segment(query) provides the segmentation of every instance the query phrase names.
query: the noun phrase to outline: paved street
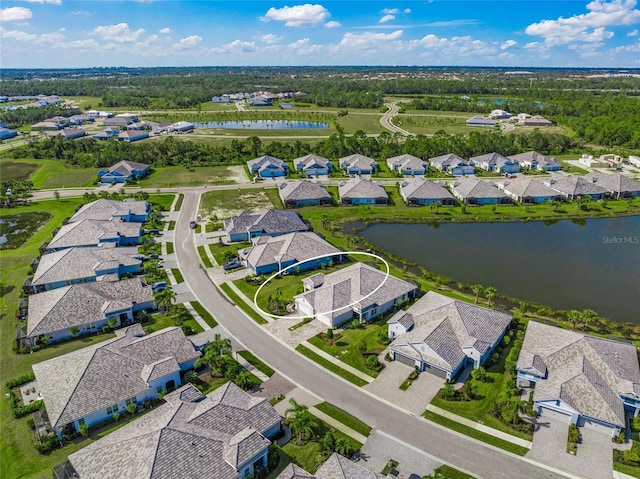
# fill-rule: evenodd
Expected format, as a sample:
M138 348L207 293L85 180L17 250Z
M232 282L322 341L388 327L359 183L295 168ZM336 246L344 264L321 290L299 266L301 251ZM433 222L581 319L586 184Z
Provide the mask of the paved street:
M528 460L502 451L409 414L328 372L295 352L260 328L222 295L209 279L200 264L192 231L188 226L189 219L195 217L198 200L198 194L187 192L181 210L181 214L176 228L175 247L179 265L187 282L200 302L215 315L220 324L248 348L291 381L355 415L370 425L396 438L452 464L473 472L479 477L487 479L492 478L517 479L572 477Z

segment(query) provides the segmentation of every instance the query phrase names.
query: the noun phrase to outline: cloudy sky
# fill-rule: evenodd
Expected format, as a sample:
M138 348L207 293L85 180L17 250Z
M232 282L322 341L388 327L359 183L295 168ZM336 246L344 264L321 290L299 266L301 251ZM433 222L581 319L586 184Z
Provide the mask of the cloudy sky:
M0 9L0 68L37 67L154 66L327 65L445 65L591 67L640 67L640 11L636 0L542 0L517 0L339 1L313 3L231 0L127 0L3 0Z

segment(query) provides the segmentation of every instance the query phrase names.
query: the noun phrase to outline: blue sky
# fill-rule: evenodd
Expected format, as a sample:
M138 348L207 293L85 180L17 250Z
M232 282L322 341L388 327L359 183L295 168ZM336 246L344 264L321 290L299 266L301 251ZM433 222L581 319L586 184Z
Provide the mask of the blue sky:
M358 65L437 65L591 67L640 68L640 12L636 0L485 1L481 0L456 1L446 0L412 1L323 1L318 3L228 0L173 1L169 0L3 0L0 9L0 68L122 66Z

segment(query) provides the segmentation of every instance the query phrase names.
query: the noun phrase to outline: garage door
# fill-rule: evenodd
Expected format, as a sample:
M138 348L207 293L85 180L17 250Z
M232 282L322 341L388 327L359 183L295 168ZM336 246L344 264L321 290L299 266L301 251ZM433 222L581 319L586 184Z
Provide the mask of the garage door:
M431 374L437 377L446 379L447 377L447 372L437 368L431 366L425 363L425 367L423 371Z
M555 419L564 422L569 423L571 419L571 415L562 413L554 410L549 409L543 406L542 406L540 411L540 415L545 418Z
M395 355L395 360L396 360L401 363L404 364L408 365L412 367L415 367L415 360L406 356L403 355L396 352Z
M613 428L598 421L593 420L584 418L582 418L578 424L586 429L595 430L601 432L611 435L613 434Z

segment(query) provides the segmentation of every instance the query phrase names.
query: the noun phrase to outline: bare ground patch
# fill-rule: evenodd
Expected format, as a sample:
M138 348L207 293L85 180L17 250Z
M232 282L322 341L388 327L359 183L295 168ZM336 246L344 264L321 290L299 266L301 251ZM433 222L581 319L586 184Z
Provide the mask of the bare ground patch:
M227 191L214 191L205 193L202 195L199 212L203 218L208 218L221 220L236 216L246 210L260 210L275 207L268 195L262 190L229 190Z

